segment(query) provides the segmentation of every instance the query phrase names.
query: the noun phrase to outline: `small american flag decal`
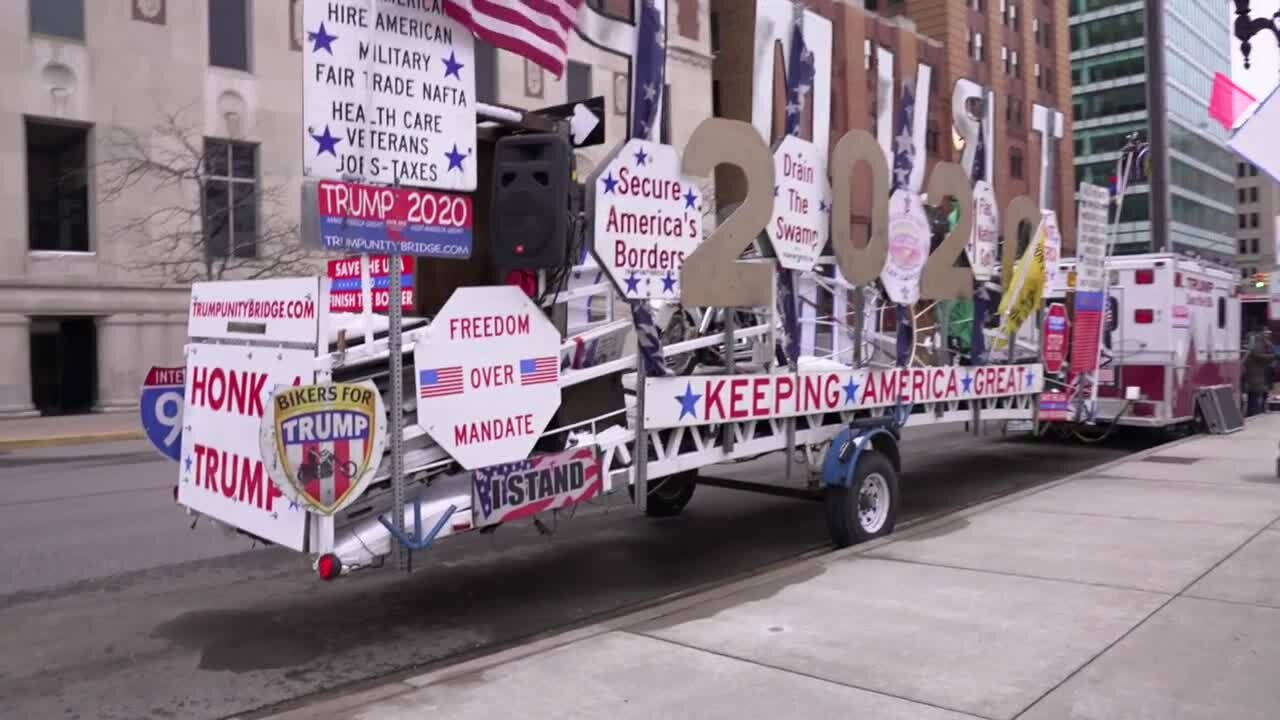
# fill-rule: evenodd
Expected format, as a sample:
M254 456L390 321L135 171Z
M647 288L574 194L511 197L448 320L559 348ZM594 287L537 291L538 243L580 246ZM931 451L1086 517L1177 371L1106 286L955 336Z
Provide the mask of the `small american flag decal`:
M426 369L419 371L419 398L432 398L462 394L464 390L463 381L463 371L460 365L441 368Z
M522 359L520 363L521 386L525 386L559 382L559 360L557 356L545 356L536 358Z

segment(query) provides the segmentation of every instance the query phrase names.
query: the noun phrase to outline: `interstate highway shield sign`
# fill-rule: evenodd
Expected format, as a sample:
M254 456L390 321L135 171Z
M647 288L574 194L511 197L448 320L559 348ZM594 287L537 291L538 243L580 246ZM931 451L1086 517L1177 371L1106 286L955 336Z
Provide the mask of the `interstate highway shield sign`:
M357 384L343 383L281 387L272 394L260 435L260 444L268 473L286 496L319 514L331 515L355 501L365 489L377 470L382 458L387 438L386 413L381 396L374 384L369 381Z

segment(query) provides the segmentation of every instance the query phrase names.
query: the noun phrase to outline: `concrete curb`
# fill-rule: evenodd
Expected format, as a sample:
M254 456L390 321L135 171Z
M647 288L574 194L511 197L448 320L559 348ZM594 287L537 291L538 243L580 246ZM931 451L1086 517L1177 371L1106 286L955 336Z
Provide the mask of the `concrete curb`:
M276 714L264 716L260 720L320 720L337 711L348 710L366 701L385 699L542 653L587 639L673 614L763 585L775 584L791 575L804 573L807 568L839 562L868 553L884 546L930 532L957 521L1089 476L1100 474L1113 467L1164 452L1179 445L1209 436L1193 435L1107 462L1047 483L995 498L912 525L887 537L848 548L800 559L780 568L704 590L686 594L676 593L668 600L657 599L650 606L616 617L540 638L533 641L394 681L384 683Z
M145 433L140 430L128 430L126 431L112 431L71 435L57 435L7 439L0 439L0 451L6 451L113 442L137 440L145 439Z

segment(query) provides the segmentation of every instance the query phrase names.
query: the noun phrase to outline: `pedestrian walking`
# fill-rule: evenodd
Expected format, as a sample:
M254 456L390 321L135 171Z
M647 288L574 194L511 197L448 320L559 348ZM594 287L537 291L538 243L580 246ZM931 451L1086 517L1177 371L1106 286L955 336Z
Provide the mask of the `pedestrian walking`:
M1251 416L1266 412L1267 399L1270 389L1271 365L1275 358L1270 329L1265 327L1254 332L1250 339L1245 360L1245 381L1247 397L1247 415Z

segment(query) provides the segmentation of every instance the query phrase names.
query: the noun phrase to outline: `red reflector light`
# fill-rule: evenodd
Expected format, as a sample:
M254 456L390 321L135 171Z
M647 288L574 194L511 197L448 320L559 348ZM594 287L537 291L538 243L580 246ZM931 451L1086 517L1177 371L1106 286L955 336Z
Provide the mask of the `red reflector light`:
M1151 324L1154 320L1154 310L1149 308L1134 309L1134 321L1139 324Z
M1138 284L1153 284L1155 279L1155 273L1153 269L1144 269L1135 271L1135 282Z
M525 252L525 248L523 244L517 244L514 248L515 254L519 255L523 255Z
M340 575L342 570L342 565L340 559L335 555L330 553L322 556L318 559L316 568L320 578L326 581L332 580Z

